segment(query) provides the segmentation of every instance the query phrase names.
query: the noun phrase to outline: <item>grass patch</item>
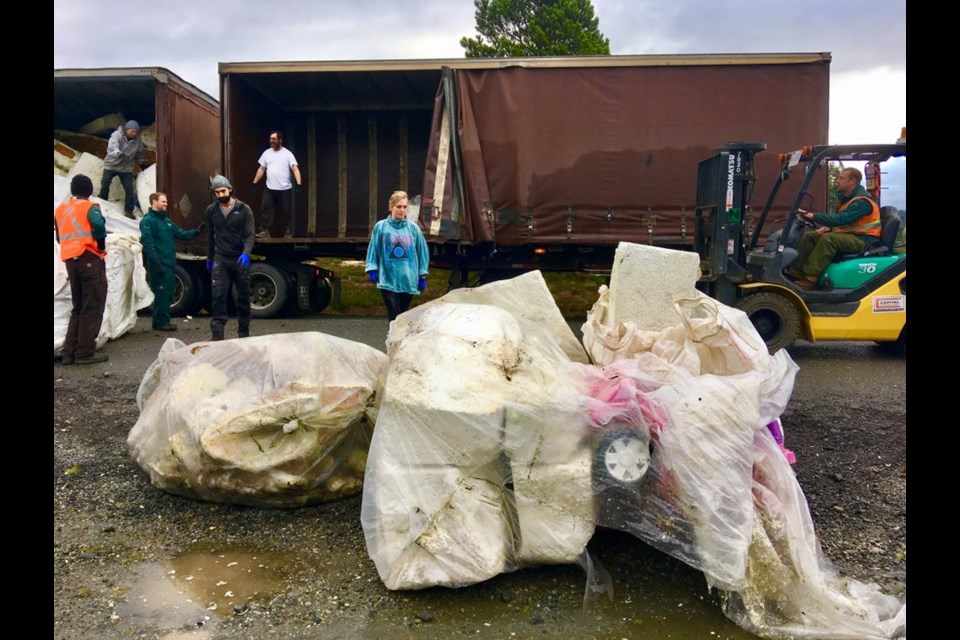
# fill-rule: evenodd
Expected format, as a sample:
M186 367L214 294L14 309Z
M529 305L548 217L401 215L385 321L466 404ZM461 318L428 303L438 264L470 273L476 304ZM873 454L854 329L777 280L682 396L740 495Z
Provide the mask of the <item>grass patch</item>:
M372 316L387 316L380 292L368 279L364 270L364 262L357 260L325 259L317 261L324 267L338 274L341 279L341 298L339 307L332 304L323 312L329 315ZM584 318L597 299L599 286L607 282L605 276L580 273L543 273L544 279L562 315L570 320ZM413 306L441 297L448 291L449 270L431 269L427 289L413 300Z

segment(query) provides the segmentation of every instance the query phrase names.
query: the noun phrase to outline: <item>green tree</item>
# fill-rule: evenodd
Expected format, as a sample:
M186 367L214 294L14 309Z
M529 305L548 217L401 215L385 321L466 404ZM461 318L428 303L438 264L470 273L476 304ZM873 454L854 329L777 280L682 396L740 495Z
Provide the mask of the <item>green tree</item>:
M610 55L609 40L600 33L591 0L474 0L477 36L460 38L467 58L485 58L585 55Z
M828 166L828 186L827 190L828 194L827 210L831 212L837 211L839 207L839 201L838 194L834 186L842 168L836 163L831 162Z

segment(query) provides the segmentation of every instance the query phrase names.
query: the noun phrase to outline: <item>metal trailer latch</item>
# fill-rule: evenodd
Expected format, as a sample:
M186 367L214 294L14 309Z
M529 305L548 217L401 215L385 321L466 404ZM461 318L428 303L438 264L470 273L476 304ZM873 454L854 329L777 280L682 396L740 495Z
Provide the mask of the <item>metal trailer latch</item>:
M652 246L654 244L653 239L653 230L656 223L656 215L652 211L652 207L648 206L647 209L647 215L645 219L646 224L649 238L647 243Z

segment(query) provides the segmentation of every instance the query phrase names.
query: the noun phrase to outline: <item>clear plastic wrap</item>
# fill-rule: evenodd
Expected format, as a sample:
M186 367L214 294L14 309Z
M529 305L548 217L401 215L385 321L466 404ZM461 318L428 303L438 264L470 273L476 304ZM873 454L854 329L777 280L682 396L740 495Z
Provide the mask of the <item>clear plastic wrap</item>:
M455 587L473 584L525 565L578 562L594 530L590 449L585 419L569 393L558 391L567 384L559 375L572 355L585 362L586 356L550 297L540 273L534 273L466 292L457 291L403 313L392 323L387 342L390 357L382 400L368 459L361 516L367 548L385 585L391 589L420 589L439 585ZM542 298L549 306L536 308Z
M385 354L363 344L315 332L301 332L186 345L175 339L168 339L143 378L136 398L141 412L127 439L129 450L155 486L169 492L203 500L269 507L293 507L355 495L361 491L366 458L377 409L377 390L387 359Z
M657 331L642 330L628 321L611 321L608 291L601 287L599 299L583 327L585 348L603 368L579 367L574 374L590 381L585 402L599 439L596 480L599 525L627 531L703 572L709 586L719 589L725 614L744 628L766 638L837 640L906 638L906 606L895 597L883 594L877 585L841 578L821 551L806 501L791 467L793 456L776 438L780 417L790 398L798 368L784 349L771 356L745 314L701 295L674 302L682 324Z
M388 589L466 586L526 565L577 562L588 571L588 594L610 592L585 549L596 525L620 529L704 572L708 587L719 589L726 615L746 629L766 638L905 638L905 605L873 585L840 579L820 550L805 499L774 429L790 398L798 367L783 349L772 357L744 314L699 294L673 302L679 323L656 331L598 321L605 313L603 294L584 327L585 347L601 367L587 364L546 312L534 320L529 309L540 301L542 280L517 278L466 292L458 291L404 313L392 323L387 342L389 357L383 399L368 459L361 516L368 551Z

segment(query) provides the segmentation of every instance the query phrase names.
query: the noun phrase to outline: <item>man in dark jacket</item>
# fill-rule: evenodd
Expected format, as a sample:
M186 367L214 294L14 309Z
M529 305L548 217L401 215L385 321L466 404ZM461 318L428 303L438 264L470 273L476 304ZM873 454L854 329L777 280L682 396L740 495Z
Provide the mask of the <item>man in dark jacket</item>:
M165 193L160 192L149 195L150 207L139 223L148 283L155 296L153 306L153 329L161 331L175 331L177 327L170 323L170 306L175 286L176 249L174 240L193 240L206 224L202 222L197 229L185 230L171 221L167 213L168 199Z
M836 213L814 213L798 208L798 217L820 225L817 229L804 235L798 246L798 257L783 271L800 289L809 290L816 288L820 276L837 253L856 253L863 250L870 243L879 239L881 232L879 205L861 184L862 174L858 169L850 167L842 170L836 179L835 184L840 204Z
M114 177L118 177L125 193L124 208L125 215L129 218L134 219L133 212L138 206L134 177L134 162L138 163L142 171L147 165L145 161L144 145L140 135L140 127L138 121L130 120L113 132L109 140L105 157L103 163L103 170L99 197L103 200L109 200L109 190Z
M251 317L249 278L250 254L254 245L254 216L250 207L232 196L232 185L223 175L217 175L211 181L211 188L217 201L206 209L206 218L209 230L208 241L207 268L211 271L212 318L211 322L212 340L224 340L224 328L228 319L227 300L232 284L235 288L239 338L248 337Z

